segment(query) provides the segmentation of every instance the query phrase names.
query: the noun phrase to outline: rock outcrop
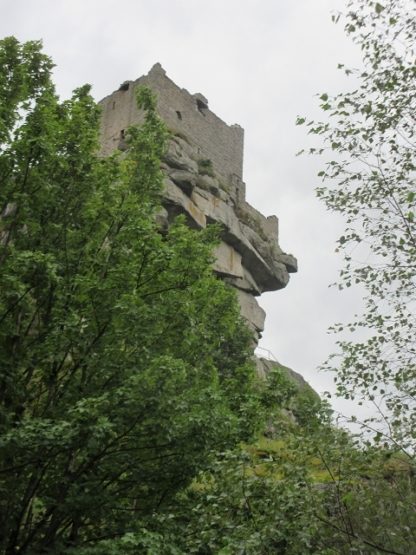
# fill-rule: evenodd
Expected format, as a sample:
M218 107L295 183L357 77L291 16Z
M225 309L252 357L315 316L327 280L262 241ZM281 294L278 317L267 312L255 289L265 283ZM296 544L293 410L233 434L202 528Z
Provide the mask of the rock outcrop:
M161 66L157 63L148 74L133 82L126 82L115 92L101 101L103 111L102 130L102 154L107 155L122 144L125 130L130 125L140 123L144 116L137 108L134 90L139 85L147 85L156 93L158 100L158 111L173 134L163 164L165 175L164 209L158 216L162 225L167 225L177 214L184 214L190 226L200 229L213 222L220 224L222 241L216 251L215 272L236 289L242 313L253 333L254 341L258 342L264 327L265 314L255 298L263 292L281 289L287 285L290 272L296 272L298 266L294 257L283 252L278 243L278 220L276 216L265 217L245 201L245 185L242 179L243 147L243 130L237 125L228 126L208 109L208 100L199 93L193 95L177 86L169 79Z

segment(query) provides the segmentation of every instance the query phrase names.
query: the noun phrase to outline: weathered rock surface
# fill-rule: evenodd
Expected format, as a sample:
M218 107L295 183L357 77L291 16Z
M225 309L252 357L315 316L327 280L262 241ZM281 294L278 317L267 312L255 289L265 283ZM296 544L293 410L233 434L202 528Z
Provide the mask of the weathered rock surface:
M256 363L257 371L260 376L265 377L272 371L277 368L288 380L294 384L299 391L304 391L311 395L315 400L319 401L320 399L319 395L315 392L303 377L302 375L285 366L281 365L279 362L261 357L256 357L255 361Z
M255 361L258 375L264 379L272 372L276 370L290 383L294 386L294 391L292 397L286 401L283 407L280 408L280 412L284 419L296 424L301 419L305 417L304 413L305 405L310 409L314 406L317 410L321 404L321 400L319 396L300 374L274 360L270 360L262 357L255 357ZM278 437L281 430L281 424L276 422L274 419L270 419L264 434L269 437Z
M233 247L222 241L215 250L214 252L216 259L213 266L215 272L223 276L238 279L243 279L244 275L244 269L242 265L242 256Z
M266 316L265 312L259 305L255 297L251 294L237 288L237 297L239 301L241 310L241 314L247 322L249 327L253 332L254 337L256 341L260 337L261 333L264 329L265 316Z
M161 66L157 63L149 73L134 82L128 81L117 91L101 101L103 113L101 138L102 154L106 155L120 146L126 127L143 122L143 115L136 107L135 88L139 85L148 85L157 95L159 113L173 133L162 166L166 174L163 205L164 209L158 216L161 225L167 225L177 214L184 214L189 225L200 229L211 223L220 224L222 240L216 251L216 261L212 269L232 286L236 288L243 316L252 330L255 342L259 339L264 328L265 313L254 298L264 292L284 288L289 280L289 273L297 271L296 258L282 251L278 242L278 220L276 216L265 217L245 201L245 185L242 180L243 144L243 130L237 125L229 126L209 110L207 99L200 94L191 95L188 91L179 88L169 79Z

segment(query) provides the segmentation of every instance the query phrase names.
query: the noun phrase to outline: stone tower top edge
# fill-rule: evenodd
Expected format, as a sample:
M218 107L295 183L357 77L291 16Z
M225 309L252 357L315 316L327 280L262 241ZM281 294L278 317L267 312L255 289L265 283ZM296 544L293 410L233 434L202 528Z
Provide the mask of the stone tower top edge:
M170 81L176 86L173 80L169 78L166 71L160 63L156 62L151 68L148 73L147 76L157 75L158 74L164 77ZM196 102L202 102L202 104L205 104L205 109L208 109L209 102L207 98L203 94L199 92L193 93L189 92L186 88L179 89L185 94L190 96L195 99ZM222 122L229 127L234 128L240 129L244 131L242 127L238 123L228 124L217 115L213 112L211 112L218 120ZM139 77L134 83L138 83L143 77Z
M243 180L243 164L244 130L240 125L236 124L229 125L208 108L208 99L201 93L191 94L187 89L178 87L167 75L161 64L157 62L152 67L148 73L135 80L128 80L121 84L119 88L99 102L102 108L102 115L101 140L104 154L108 154L116 148L127 127L133 124L140 124L143 120L143 115L137 108L135 90L138 85L147 85L157 95L157 106L159 114L173 134L185 135L197 148L200 158L211 161L215 172L228 181L236 178Z

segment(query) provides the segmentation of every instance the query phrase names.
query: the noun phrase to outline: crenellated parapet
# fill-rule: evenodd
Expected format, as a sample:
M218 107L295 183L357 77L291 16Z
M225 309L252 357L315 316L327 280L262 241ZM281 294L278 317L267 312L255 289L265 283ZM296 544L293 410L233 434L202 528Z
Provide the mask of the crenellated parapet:
M289 273L297 271L297 263L294 257L283 252L279 245L278 220L276 216L265 217L245 200L245 186L242 173L243 159L243 129L237 125L228 125L209 110L207 98L200 94L191 94L168 78L160 64L156 64L148 74L136 80L123 83L119 89L100 102L103 112L101 133L102 155L108 155L116 149L124 147L124 133L129 126L143 122L143 113L137 108L135 89L140 85L146 85L156 93L158 112L169 128L172 134L163 163L163 168L166 176L163 209L158 216L162 225L167 225L177 214L184 214L190 226L200 229L213 222L220 224L222 232L222 241L216 251L214 271L237 290L242 314L251 328L256 343L264 328L265 314L255 298L263 292L281 289L288 283Z

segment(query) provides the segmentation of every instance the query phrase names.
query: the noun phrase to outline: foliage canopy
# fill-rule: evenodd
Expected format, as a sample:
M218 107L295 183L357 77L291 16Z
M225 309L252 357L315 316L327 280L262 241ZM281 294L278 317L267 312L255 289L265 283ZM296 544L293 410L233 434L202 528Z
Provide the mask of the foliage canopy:
M231 290L214 277L210 268L217 231L192 232L180 219L162 234L154 219L159 206L162 183L160 161L168 134L155 112L155 100L148 89L140 92L139 101L147 116L143 127L129 130L129 154L102 159L97 156L100 113L86 86L77 89L69 100L59 102L50 77L52 64L37 41L21 45L12 37L0 42L1 75L0 90L0 267L0 514L0 545L3 553L61 552L111 541L111 552L125 552L140 527L142 517L159 511L207 465L218 452L248 438L256 425L257 400L251 396L253 372L249 359L249 335L240 322L239 311Z
M337 324L332 330L343 335L338 342L339 351L328 360L324 367L336 373L337 395L373 405L373 415L361 423L364 435L357 446L338 459L339 475L334 474L334 510L330 516L320 515L342 553L414 553L416 542L414 533L416 425L416 295L416 234L415 219L416 197L416 49L416 8L414 3L403 0L368 1L364 0L348 0L346 13L332 17L336 22L343 21L346 32L361 50L363 67L353 70L340 64L339 68L352 77L355 89L335 95L324 93L320 95L321 107L327 117L325 121L317 122L298 117L298 125L306 124L310 133L320 139L320 147L311 149L311 153L325 156L327 166L318 174L324 182L316 191L329 210L345 216L346 226L336 248L343 254L345 263L340 275L339 288L358 286L364 293L364 310L352 322ZM335 468L331 450L321 451L331 470Z
M320 96L321 107L329 116L326 122L308 122L309 132L322 138L323 147L317 151L330 159L326 166L319 174L325 183L316 191L328 208L345 216L347 225L345 231L338 241L338 248L344 255L345 264L340 276L340 288L357 285L365 291L365 311L352 322L335 326L335 331L360 331L358 340L340 340L340 358L335 355L326 367L336 371L339 395L349 398L353 397L373 403L380 416L367 422L367 429L376 440L391 442L409 453L415 453L416 399L416 344L415 340L416 232L415 210L416 204L416 98L415 77L416 12L414 3L403 0L391 0L380 2L348 1L348 10L344 17L345 29L362 51L363 68L354 70L339 66L355 79L357 89L330 97L326 92ZM306 122L302 117L297 123Z

